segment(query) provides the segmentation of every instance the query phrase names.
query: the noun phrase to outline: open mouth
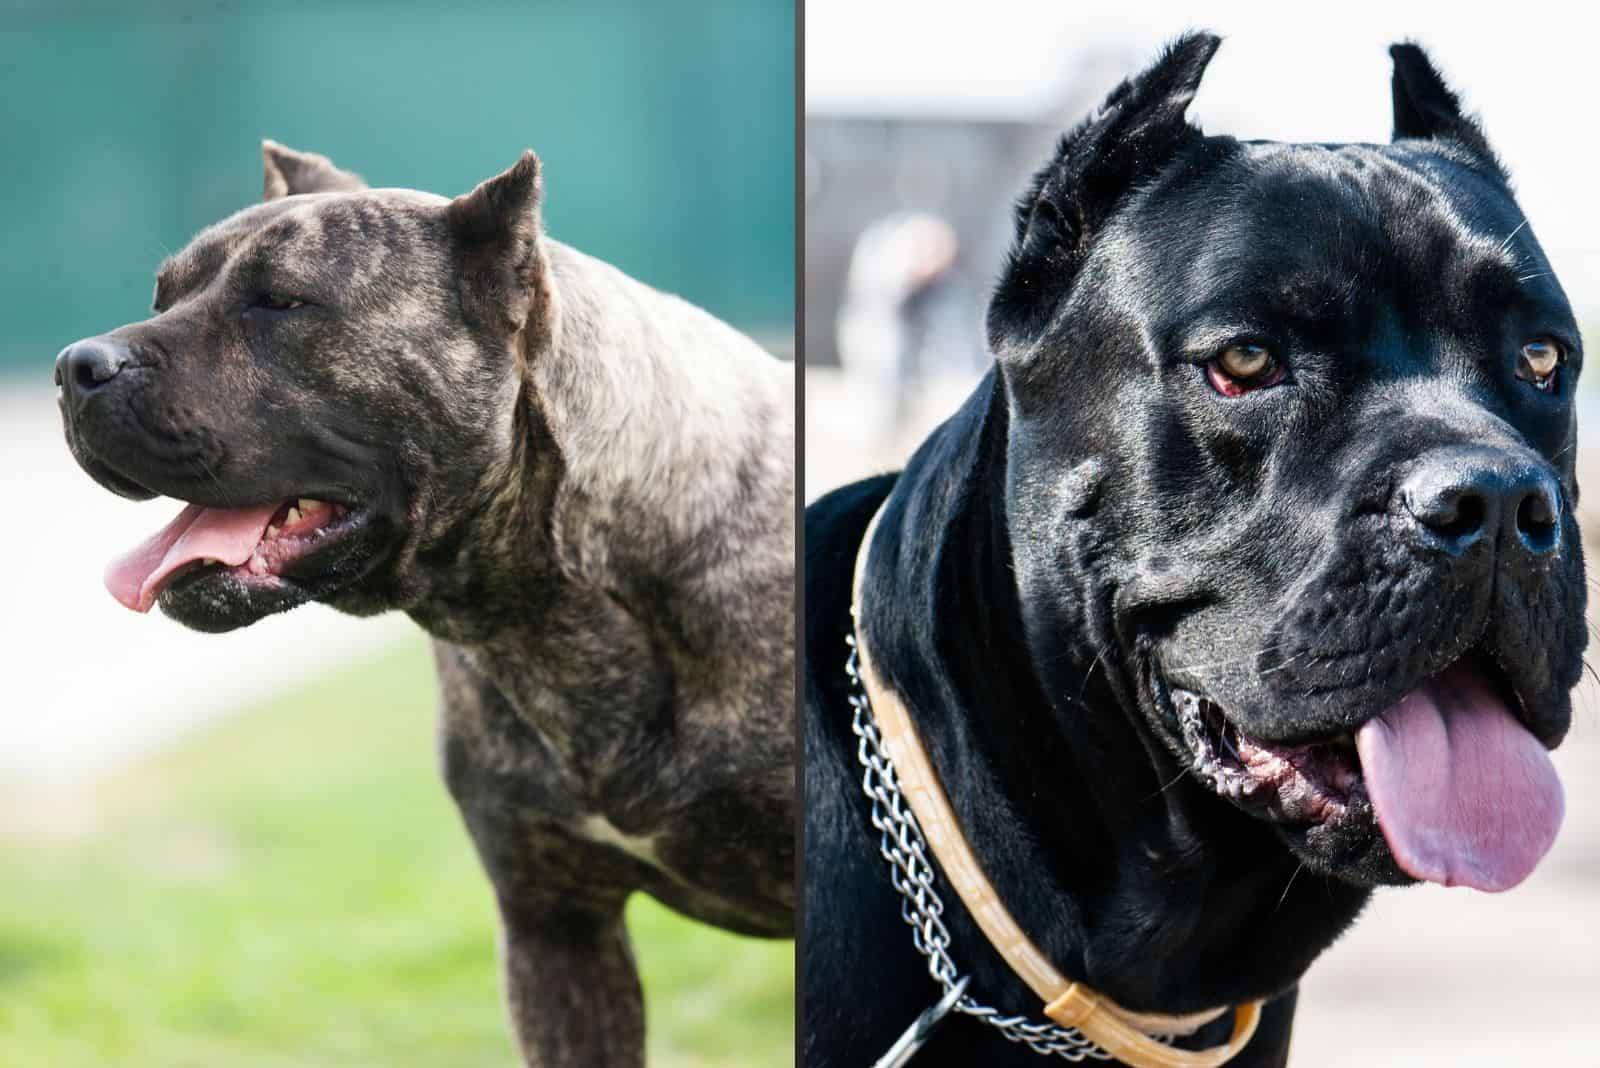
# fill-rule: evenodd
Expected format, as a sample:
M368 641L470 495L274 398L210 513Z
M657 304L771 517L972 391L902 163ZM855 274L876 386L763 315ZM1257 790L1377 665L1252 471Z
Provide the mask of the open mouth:
M1333 824L1368 812L1368 799L1353 735L1344 734L1327 741L1293 745L1275 743L1249 735L1230 722L1216 703L1193 691L1173 689L1171 697L1184 740L1193 755L1192 771L1222 796L1277 821L1292 824Z
M135 612L148 612L167 588L211 575L226 575L248 586L270 586L315 576L318 560L362 525L366 513L349 505L311 498L293 498L242 508L210 508L191 503L166 527L107 566L105 585L118 601Z
M1490 658L1473 652L1414 687L1394 703L1358 721L1351 732L1318 739L1276 742L1247 733L1219 704L1200 692L1166 686L1158 676L1156 692L1168 702L1188 754L1190 770L1215 792L1250 813L1283 824L1291 831L1351 833L1375 821L1395 863L1411 878L1494 891L1508 889L1524 880L1552 845L1564 814L1563 792L1546 749L1522 721L1520 701Z

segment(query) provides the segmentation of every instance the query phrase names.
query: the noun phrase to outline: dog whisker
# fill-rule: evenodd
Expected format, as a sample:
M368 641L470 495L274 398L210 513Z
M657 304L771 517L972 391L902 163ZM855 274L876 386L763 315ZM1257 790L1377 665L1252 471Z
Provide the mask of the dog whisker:
M1249 663L1256 660L1261 656L1277 651L1285 646L1281 643L1264 646L1253 653L1219 660L1188 665L1176 665L1168 667L1168 671L1198 673L1213 669Z
M219 491L223 491L223 487L218 477L210 468L201 456L197 455L196 462L202 470L211 480L215 484Z
M1341 617L1336 616L1325 625L1314 640L1307 644L1304 649L1274 667L1260 671L1258 676L1263 678L1267 675L1285 669L1297 659L1316 648L1322 641L1333 627L1339 622ZM1316 663L1319 657L1314 654L1306 666L1310 667ZM1269 650L1264 647L1262 654ZM1281 648L1281 645L1272 648Z
M1508 250L1510 243L1515 237L1519 233L1528 226L1528 221L1525 217L1513 230L1509 232L1499 246L1499 251L1503 252Z
M1282 670L1288 667L1311 650L1303 649L1302 651L1291 656L1287 659L1270 668L1264 669L1259 672L1259 677L1264 677Z
M1187 775L1191 773L1189 767L1183 767L1175 777L1155 791L1143 798L1142 801L1147 801L1159 796L1175 785Z
M1273 910L1275 912L1281 907L1292 887L1293 883L1305 866L1304 861L1298 863L1296 869L1291 875Z
M1084 695L1095 671L1106 654L1110 650L1111 642L1103 644L1085 674L1078 696L1080 703Z

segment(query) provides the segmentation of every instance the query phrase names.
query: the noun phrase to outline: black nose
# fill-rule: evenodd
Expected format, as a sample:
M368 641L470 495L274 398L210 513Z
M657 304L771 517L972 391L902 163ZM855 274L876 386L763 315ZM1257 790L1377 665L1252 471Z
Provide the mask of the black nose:
M1425 455L1401 486L1402 503L1428 539L1455 554L1463 551L1482 538L1498 539L1503 551L1542 555L1556 551L1560 542L1560 494L1555 478L1544 464L1532 458L1484 448L1438 449Z
M101 337L81 340L70 345L58 355L55 366L55 384L66 391L84 394L94 391L113 379L129 362L129 352L125 345L112 339Z

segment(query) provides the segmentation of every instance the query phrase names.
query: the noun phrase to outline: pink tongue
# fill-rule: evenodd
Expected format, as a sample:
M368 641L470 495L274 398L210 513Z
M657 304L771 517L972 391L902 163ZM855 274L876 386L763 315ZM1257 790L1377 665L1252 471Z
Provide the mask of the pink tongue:
M1525 879L1552 845L1564 814L1563 790L1547 752L1475 670L1458 665L1410 693L1360 729L1355 740L1369 795L1390 851L1402 869L1415 878L1490 891L1507 890Z
M248 508L219 510L190 504L165 528L129 552L109 563L104 575L105 586L120 603L136 612L147 612L155 602L166 579L186 564L211 557L233 567L245 563L250 558L281 502Z

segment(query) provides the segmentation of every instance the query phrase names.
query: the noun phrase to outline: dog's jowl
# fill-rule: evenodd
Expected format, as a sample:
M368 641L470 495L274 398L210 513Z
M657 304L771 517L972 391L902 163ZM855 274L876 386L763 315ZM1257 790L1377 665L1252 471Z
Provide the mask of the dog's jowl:
M501 914L508 997L526 1062L541 1066L637 1066L643 1058L642 1002L621 913L628 895L641 889L684 913L741 932L786 937L793 915L793 379L791 369L709 315L547 237L540 224L541 172L533 154L456 200L403 190L373 190L326 159L266 144L265 202L215 224L159 269L153 317L68 346L55 366L68 441L81 466L107 489L137 500L165 494L188 504L167 527L111 564L105 580L116 599L141 613L154 606L195 629L223 632L313 599L356 614L402 609L433 635L442 687L442 767L493 884Z
M1486 137L1417 46L1395 46L1391 144L1280 144L1203 134L1185 114L1218 39L1184 37L1062 139L1018 203L1013 247L988 309L993 368L966 404L924 443L902 472L838 490L807 510L805 1061L812 1068L871 1065L944 990L929 974L968 977L967 1000L930 1035L915 1065L1039 1064L1039 1048L1099 1041L1039 1000L1038 960L1100 999L1100 1015L1194 1053L1242 1042L1230 1065L1283 1065L1299 979L1380 886L1422 881L1501 892L1525 880L1554 841L1564 808L1549 753L1566 735L1585 639L1585 578L1574 508L1575 393L1583 352L1571 309ZM900 918L930 914L922 884L891 874L879 848L916 860L887 793L871 803L860 786L876 777L869 704L889 736L888 711L907 713L995 898L950 875L940 849L930 885L943 909L914 940ZM993 937L995 899L1031 942L1034 959ZM899 782L914 805L926 797L904 763ZM1129 1056L1125 1064L1218 1064ZM862 681L845 670L855 640Z

